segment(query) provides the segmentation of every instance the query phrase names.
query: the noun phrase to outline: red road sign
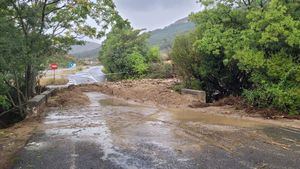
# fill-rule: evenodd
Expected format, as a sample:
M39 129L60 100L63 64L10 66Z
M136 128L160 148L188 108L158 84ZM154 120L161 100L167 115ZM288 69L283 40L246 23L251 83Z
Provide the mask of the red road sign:
M56 64L50 64L50 68L53 70L58 69L58 65Z

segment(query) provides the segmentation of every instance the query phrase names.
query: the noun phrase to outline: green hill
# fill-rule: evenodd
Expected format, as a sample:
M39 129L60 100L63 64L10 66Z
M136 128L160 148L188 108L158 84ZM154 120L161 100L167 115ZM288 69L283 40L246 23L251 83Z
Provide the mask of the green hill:
M162 29L159 29L149 32L150 36L149 40L149 44L152 46L158 46L163 51L168 51L171 47L176 36L176 35L192 30L195 26L192 22L188 21L188 18L183 18L168 26ZM81 60L90 59L97 59L99 52L101 49L101 45L97 43L93 42L87 41L85 45L76 45L72 46L72 48L69 52L70 55L74 56L78 59L83 59Z
M183 18L168 26L162 29L159 29L149 32L150 33L149 44L152 46L159 46L161 50L169 50L171 47L173 43L173 41L178 34L184 33L191 30L195 28L195 27L194 23L191 22L187 19L189 18Z
M101 45L97 43L87 41L84 45L76 45L72 46L71 51L70 49L69 54L74 56L78 59L96 59L98 56L99 52L101 48Z

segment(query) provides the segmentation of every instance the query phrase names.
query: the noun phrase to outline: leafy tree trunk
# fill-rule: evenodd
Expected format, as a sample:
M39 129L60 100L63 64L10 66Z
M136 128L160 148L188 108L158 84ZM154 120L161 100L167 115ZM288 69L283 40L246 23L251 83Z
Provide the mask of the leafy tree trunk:
M25 94L27 101L30 97L31 98L35 95L36 91L35 92L36 82L36 78L33 66L30 64L28 64L26 68L25 81L26 82L25 89Z
M22 97L22 93L20 89L20 85L18 76L17 76L16 72L14 72L14 76L16 84L16 88L14 89L16 89L18 104L17 102L17 107L19 111L19 115L23 118L25 117L26 112L25 107L23 103L24 103L24 97Z

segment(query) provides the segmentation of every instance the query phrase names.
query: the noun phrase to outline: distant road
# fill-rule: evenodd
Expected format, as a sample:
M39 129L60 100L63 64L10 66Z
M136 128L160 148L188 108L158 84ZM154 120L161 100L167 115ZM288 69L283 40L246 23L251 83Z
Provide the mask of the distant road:
M106 80L106 75L102 72L103 66L91 66L93 67L88 67L81 71L74 74L67 75L67 77L69 81L66 85L48 85L47 88L65 88L71 85L89 84L103 82ZM61 75L58 74L61 73L61 72L71 70L69 69L59 69L55 72L59 75L55 76L61 78Z
M103 66L92 66L94 67L89 67L89 68L75 74L71 75L68 76L69 82L68 84L71 85L88 84L94 83L101 82L105 81L105 75L102 71Z

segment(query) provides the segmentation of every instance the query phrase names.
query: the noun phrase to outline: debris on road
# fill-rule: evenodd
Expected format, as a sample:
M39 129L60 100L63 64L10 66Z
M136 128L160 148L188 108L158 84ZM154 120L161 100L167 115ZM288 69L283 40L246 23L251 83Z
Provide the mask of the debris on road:
M178 83L178 79L143 79L139 80L126 80L118 82L108 82L101 84L85 85L79 86L80 90L85 92L92 91L96 91L122 98L128 100L132 100L137 102L154 104L162 106L186 107L194 102L199 101L195 97L188 95L182 95L179 93L172 90L174 84Z
M83 94L83 93L79 88L71 87L66 88L68 89L63 89L54 96L49 99L47 105L47 106L52 107L64 107L79 106L83 106L89 104L89 100L87 96Z
M167 108L128 101L96 92L83 92L91 100L89 105L78 107L70 107L59 109L51 108L48 113L37 133L32 136L25 147L18 152L12 168L16 169L23 168L47 168L51 169L62 168L109 168L113 169L146 168L164 168L185 169L212 168L257 168L263 165L267 168L295 168L300 165L299 156L300 158L298 143L300 130L267 123L267 119L262 122L217 114L211 114L212 111L222 111L223 107L210 107L203 109L173 108ZM69 90L78 91L74 88ZM89 85L86 89L91 89Z

